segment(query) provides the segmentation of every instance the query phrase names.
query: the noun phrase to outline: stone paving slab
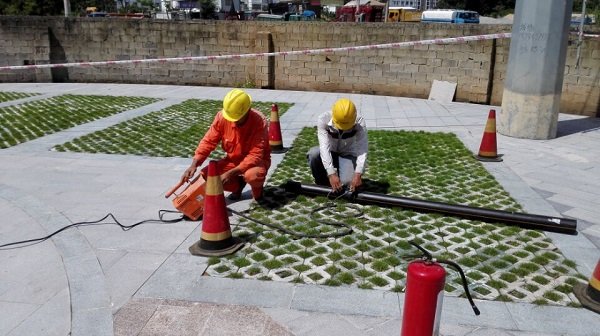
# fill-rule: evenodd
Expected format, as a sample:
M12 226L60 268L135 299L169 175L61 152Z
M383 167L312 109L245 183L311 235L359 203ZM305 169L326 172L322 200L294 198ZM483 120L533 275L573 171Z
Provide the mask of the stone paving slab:
M293 334L285 328L274 322L269 315L257 308L233 305L210 304L185 301L154 299L147 299L139 300L135 299L131 301L120 310L115 316L115 336L138 335L228 335L285 336Z

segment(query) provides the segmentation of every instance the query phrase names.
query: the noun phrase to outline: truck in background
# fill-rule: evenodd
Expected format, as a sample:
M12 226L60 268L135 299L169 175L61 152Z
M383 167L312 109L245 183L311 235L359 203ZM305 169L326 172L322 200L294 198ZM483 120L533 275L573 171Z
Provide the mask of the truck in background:
M427 10L422 13L421 18L421 22L429 22L452 23L480 23L479 16L477 12L473 11L461 10L456 10L438 9L436 10Z
M422 12L416 8L410 7L388 7L387 22L420 22L421 20Z

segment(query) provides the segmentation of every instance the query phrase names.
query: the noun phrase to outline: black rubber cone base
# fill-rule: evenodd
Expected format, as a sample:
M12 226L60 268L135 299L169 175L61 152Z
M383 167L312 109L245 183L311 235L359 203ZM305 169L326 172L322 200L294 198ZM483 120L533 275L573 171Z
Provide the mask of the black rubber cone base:
M281 154L285 153L290 149L288 148L281 147L275 146L277 147L271 147L271 153L274 154Z
M574 294L584 307L597 313L600 314L600 302L595 301L588 295L587 290L587 284L577 283L573 289Z
M478 155L474 155L475 158L480 161L487 162L503 162L502 155L499 155L495 157L483 157Z
M216 256L223 256L235 253L237 251L244 246L244 242L235 237L231 237L232 242L231 246L226 247L219 249L208 249L202 246L207 242L200 240L189 247L189 250L192 255L199 256L215 257Z

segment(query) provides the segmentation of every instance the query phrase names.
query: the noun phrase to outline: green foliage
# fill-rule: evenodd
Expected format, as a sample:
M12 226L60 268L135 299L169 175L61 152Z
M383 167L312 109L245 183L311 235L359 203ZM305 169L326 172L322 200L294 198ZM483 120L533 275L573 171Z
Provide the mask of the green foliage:
M200 0L199 3L201 14L200 14L202 19L212 19L216 16L217 6L214 0Z
M64 15L64 0L22 0L16 1L0 0L0 15L20 15L25 16L29 15L42 16L60 16ZM85 9L88 7L96 7L98 11L112 12L116 11L116 1L112 0L70 0L71 13L78 15L85 15Z
M64 14L64 5L63 0L47 0L43 1L29 0L12 1L4 0L0 0L0 15L27 15L48 16L52 15L55 16Z
M592 14L596 11L600 11L600 0L586 0L586 13L588 13ZM574 0L573 5L573 12L576 12L581 13L582 9L583 0Z

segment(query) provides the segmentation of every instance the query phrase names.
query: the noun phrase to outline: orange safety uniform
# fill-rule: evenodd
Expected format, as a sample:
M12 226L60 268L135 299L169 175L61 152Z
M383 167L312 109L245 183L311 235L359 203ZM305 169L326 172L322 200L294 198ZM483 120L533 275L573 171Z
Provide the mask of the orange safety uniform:
M271 163L271 156L268 132L268 122L261 112L250 108L247 119L243 125L239 126L225 119L220 110L216 115L208 131L200 141L193 158L199 162L204 162L220 142L221 147L226 153L226 157L218 161L217 170L220 175L238 166L243 175L244 181L251 186L253 198L261 197L264 182ZM238 192L241 186L239 179L231 179L222 186L225 191ZM202 171L202 175L206 180L207 170L205 167Z

